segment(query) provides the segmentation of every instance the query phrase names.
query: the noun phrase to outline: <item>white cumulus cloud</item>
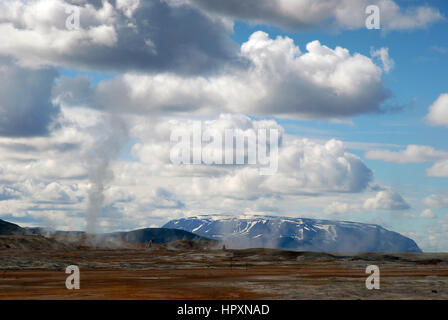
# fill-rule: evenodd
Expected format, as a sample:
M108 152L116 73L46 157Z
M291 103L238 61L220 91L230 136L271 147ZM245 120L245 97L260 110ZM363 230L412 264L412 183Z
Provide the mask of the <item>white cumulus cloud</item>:
M387 73L394 67L395 63L393 59L389 57L389 49L384 47L377 50L371 50L371 57L375 57L380 59L382 63L384 71Z
M367 209L394 210L405 210L410 209L410 205L406 202L400 194L393 190L389 189L390 190L384 190L377 193L375 197L367 199L364 203L364 208Z
M234 24L227 19L215 17L185 3L176 4L169 1L155 0L106 0L102 1L90 0L1 0L0 5L0 54L14 57L23 65L35 67L48 66L60 66L92 70L113 71L133 70L138 71L173 71L184 74L197 73L218 69L222 66L237 60L237 45L229 38ZM67 29L66 22L79 11L79 27Z
M424 199L423 201L425 205L429 207L442 208L448 208L448 194L444 195L443 194L435 195L437 194L432 194Z
M419 216L423 218L428 218L433 219L431 218L435 218L438 216L430 209L426 209L422 211Z
M427 122L432 125L448 126L448 93L442 93L436 100L429 108L429 112L426 117Z
M351 116L364 113L380 112L382 102L389 97L390 92L383 85L381 68L374 64L370 58L340 47L332 49L316 41L308 43L303 53L289 37L278 37L272 40L266 33L259 31L251 35L248 41L241 46L241 56L250 62L247 68L232 68L215 75L206 76L183 77L171 73L143 74L128 73L109 80L100 82L93 90L91 104L99 108L123 112L162 114L181 114L190 113L215 115L221 113L242 113L261 116L271 115L280 116L291 116L297 118L320 118L327 119Z
M433 177L448 177L448 160L442 160L435 163L429 168L426 171L427 175Z
M408 145L406 149L398 151L380 150L371 150L365 153L365 157L368 159L386 161L384 162L405 163L416 163L431 162L442 159L448 158L448 151L437 150L432 147L428 146L420 145Z

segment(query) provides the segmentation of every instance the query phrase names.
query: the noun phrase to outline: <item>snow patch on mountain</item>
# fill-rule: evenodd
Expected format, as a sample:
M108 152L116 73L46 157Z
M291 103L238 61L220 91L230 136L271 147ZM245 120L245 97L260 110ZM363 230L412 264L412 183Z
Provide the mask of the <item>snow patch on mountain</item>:
M246 215L236 216L214 215L202 215L198 216L173 220L162 226L166 228L180 229L213 239L223 241L228 248L252 248L256 247L275 248L302 251L349 252L422 252L413 240L393 231L389 231L378 225L344 221L268 216L250 216Z

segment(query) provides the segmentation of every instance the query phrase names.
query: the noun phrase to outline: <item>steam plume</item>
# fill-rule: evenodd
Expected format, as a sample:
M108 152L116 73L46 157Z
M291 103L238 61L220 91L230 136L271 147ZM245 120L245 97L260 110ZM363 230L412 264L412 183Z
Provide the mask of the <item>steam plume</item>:
M91 184L91 189L89 190L86 220L86 229L87 233L94 233L98 231L99 220L102 214L105 199L104 192L108 185L113 181L114 175L110 166L112 161L118 156L120 151L128 139L128 132L126 123L121 117L115 114L111 114L106 116L102 125L102 131L99 138L94 145L87 157L87 163L89 179Z

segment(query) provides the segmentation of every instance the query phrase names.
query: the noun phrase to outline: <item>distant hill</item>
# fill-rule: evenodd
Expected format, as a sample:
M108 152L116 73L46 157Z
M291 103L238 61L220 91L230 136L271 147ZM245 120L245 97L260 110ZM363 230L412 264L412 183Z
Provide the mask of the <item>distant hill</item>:
M126 232L118 232L107 234L105 236L112 237L117 237L123 241L134 243L144 243L148 242L153 239L153 243L156 244L182 240L195 241L210 241L210 239L202 236L197 235L187 231L183 230L164 228L148 228Z
M0 235L22 235L27 233L25 229L15 224L2 220L0 220Z
M167 228L175 228L193 232L199 235L222 241L230 248L240 249L247 248L274 248L301 251L336 252L421 252L421 250L413 240L395 232L387 230L379 225L342 221L337 221L313 219L267 216L221 216L205 215L201 216L172 220L162 227Z
M147 229L142 229L125 232L118 232L94 235L94 238L98 239L102 238L103 242L109 240L118 240L131 243L146 243L153 239L153 244L158 244L184 240L197 242L198 241L215 241L205 237L197 235L187 231L167 228L145 228ZM23 228L18 225L2 220L0 220L0 236L21 235L39 235L48 237L52 237L60 241L68 241L72 242L81 241L86 239L86 233L81 231L61 231L45 228Z

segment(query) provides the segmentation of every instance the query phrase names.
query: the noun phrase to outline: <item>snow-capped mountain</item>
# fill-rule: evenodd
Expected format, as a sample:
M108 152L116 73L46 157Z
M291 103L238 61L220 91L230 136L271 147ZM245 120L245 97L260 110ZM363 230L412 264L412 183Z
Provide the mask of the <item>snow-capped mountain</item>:
M225 216L204 215L200 216L173 220L162 227L185 230L209 238L223 241L228 248L252 248L256 247L275 248L303 251L349 252L422 252L414 241L398 233L389 231L378 225L343 221L337 221L297 218L266 216Z

